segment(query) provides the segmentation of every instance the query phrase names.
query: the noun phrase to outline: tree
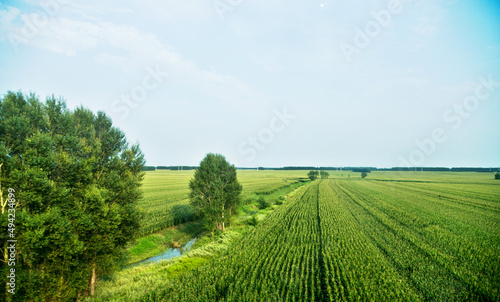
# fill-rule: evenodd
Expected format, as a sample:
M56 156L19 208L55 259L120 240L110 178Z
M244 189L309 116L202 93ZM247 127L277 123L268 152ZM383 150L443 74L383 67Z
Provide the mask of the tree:
M236 168L228 163L223 155L210 153L200 162L199 167L195 170L194 177L189 184L191 190L190 195L191 204L205 221L205 226L212 234L216 228L221 231L225 231L225 226L230 220L241 200L240 195L242 188L237 179Z
M317 171L311 170L307 175L311 180L312 181L316 180L318 178L319 172Z
M144 157L138 145L129 146L123 133L112 125L111 119L103 112L94 113L80 106L72 111L67 109L64 101L53 97L47 99L43 104L34 94L26 95L9 92L0 101L0 163L2 163L1 178L3 188L14 188L16 197L15 236L18 241L16 265L16 295L10 295L11 301L51 301L74 300L83 295L93 294L97 276L111 272L115 266L114 262L138 228L139 215L135 204L140 197L139 189L143 176ZM4 251L6 232L1 232L0 236ZM5 212L0 223L3 230L7 220ZM1 275L5 274L9 268L2 262ZM2 291L0 299L6 301L7 297Z
M361 178L366 178L368 174L366 173L368 172L362 172L361 174Z
M500 171L495 174L495 179L499 180L500 178Z
M323 180L324 179L329 177L329 173L325 171L320 171L320 176Z

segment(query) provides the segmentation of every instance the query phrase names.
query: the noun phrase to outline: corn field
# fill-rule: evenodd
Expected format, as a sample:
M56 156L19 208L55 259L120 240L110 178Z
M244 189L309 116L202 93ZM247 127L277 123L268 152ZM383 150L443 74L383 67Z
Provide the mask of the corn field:
M225 255L187 273L164 288L152 291L142 301L500 301L500 185L492 183L469 183L437 181L391 181L384 179L358 179L336 178L315 181L299 189L291 200L278 208L248 234L231 246Z

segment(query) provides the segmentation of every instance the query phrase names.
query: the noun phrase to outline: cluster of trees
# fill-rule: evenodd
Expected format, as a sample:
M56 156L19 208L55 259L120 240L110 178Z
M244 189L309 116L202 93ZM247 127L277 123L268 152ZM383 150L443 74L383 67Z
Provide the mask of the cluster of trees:
M215 230L224 231L226 226L230 221L241 201L240 195L242 187L237 179L236 168L227 162L223 155L210 153L200 162L199 166L195 171L193 179L190 181L189 186L191 190L190 195L191 204L196 210L198 215L203 218L206 229L210 231L213 237Z
M129 146L123 132L112 126L112 120L101 111L96 114L82 107L70 111L63 100L50 97L43 103L33 94L27 95L9 92L0 101L0 151L2 200L6 198L7 187L15 190L16 203L14 225L14 234L17 241L15 266L8 265L6 252L0 265L1 281L15 268L16 290L14 295L6 292L5 285L0 292L0 301L48 301L75 300L93 293L97 276L111 272L115 266L115 259L120 256L124 247L137 231L140 216L136 208L136 202L140 197L140 186L143 175L144 157L138 145ZM7 211L3 207L0 219L0 239L2 251L6 251L8 228Z
M310 180L313 181L317 179L319 174L319 171L311 170L307 175Z
M317 179L319 175L322 178L320 179L325 179L329 177L329 173L325 171L321 171L311 170L307 175L310 180L313 181Z

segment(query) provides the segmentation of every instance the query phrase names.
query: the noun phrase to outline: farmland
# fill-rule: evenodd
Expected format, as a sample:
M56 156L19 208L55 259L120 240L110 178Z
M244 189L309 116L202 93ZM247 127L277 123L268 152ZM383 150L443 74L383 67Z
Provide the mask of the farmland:
M149 234L177 224L193 220L193 211L189 203L189 181L193 176L193 171L181 171L159 170L152 172L146 172L144 182L142 187L143 193L143 197L138 205L141 210L143 217L140 232L142 234ZM238 178L243 187L242 198L244 202L257 194L264 195L269 194L277 190L288 186L293 183L297 182L300 177L305 177L305 173L298 171L286 172L288 171L257 171L243 170L238 172Z
M496 301L500 300L500 183L490 178L491 174L471 173L435 173L427 172L397 173L383 172L371 173L368 179L353 178L335 171L331 179L317 180L300 188L292 198L269 214L266 218L240 238L233 241L221 255L170 279L143 297L143 301L393 301ZM284 179L298 177L300 172L270 172L275 183L268 188L279 187L278 176ZM243 186L258 177L256 171L245 180L245 174L238 172ZM185 258L203 259L195 250ZM163 270L158 269L155 274L160 278ZM256 183L265 183L263 176Z

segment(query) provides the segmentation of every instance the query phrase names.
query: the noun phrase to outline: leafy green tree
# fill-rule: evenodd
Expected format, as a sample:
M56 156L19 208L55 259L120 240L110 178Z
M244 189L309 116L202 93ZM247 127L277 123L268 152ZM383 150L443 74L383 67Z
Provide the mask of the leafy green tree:
M325 179L329 177L329 173L325 171L320 171L320 177L323 179Z
M317 171L311 170L307 175L310 180L313 181L317 179L319 174L319 172Z
M114 262L138 228L139 214L135 204L141 195L139 189L143 175L144 157L137 145L129 146L123 133L112 125L112 120L101 111L96 114L82 107L70 111L62 99L49 98L42 104L34 94L26 95L9 92L0 101L0 146L1 180L3 188L14 188L16 195L15 235L18 240L16 266L16 294L8 296L2 290L0 300L25 301L72 301L85 295L92 295L98 275L110 273L114 268ZM2 249L5 250L6 233L1 231ZM9 267L2 261L1 273L4 277ZM1 227L5 230L6 213L1 216Z
M500 172L497 172L495 175L495 179L499 180L500 178Z
M368 174L366 173L368 172L362 172L361 174L361 178L366 178Z
M228 163L223 155L210 153L200 162L199 167L195 170L194 177L189 183L191 204L204 219L206 228L211 231L212 235L215 229L225 231L225 226L230 220L241 200L240 195L242 188L237 179L236 168Z

